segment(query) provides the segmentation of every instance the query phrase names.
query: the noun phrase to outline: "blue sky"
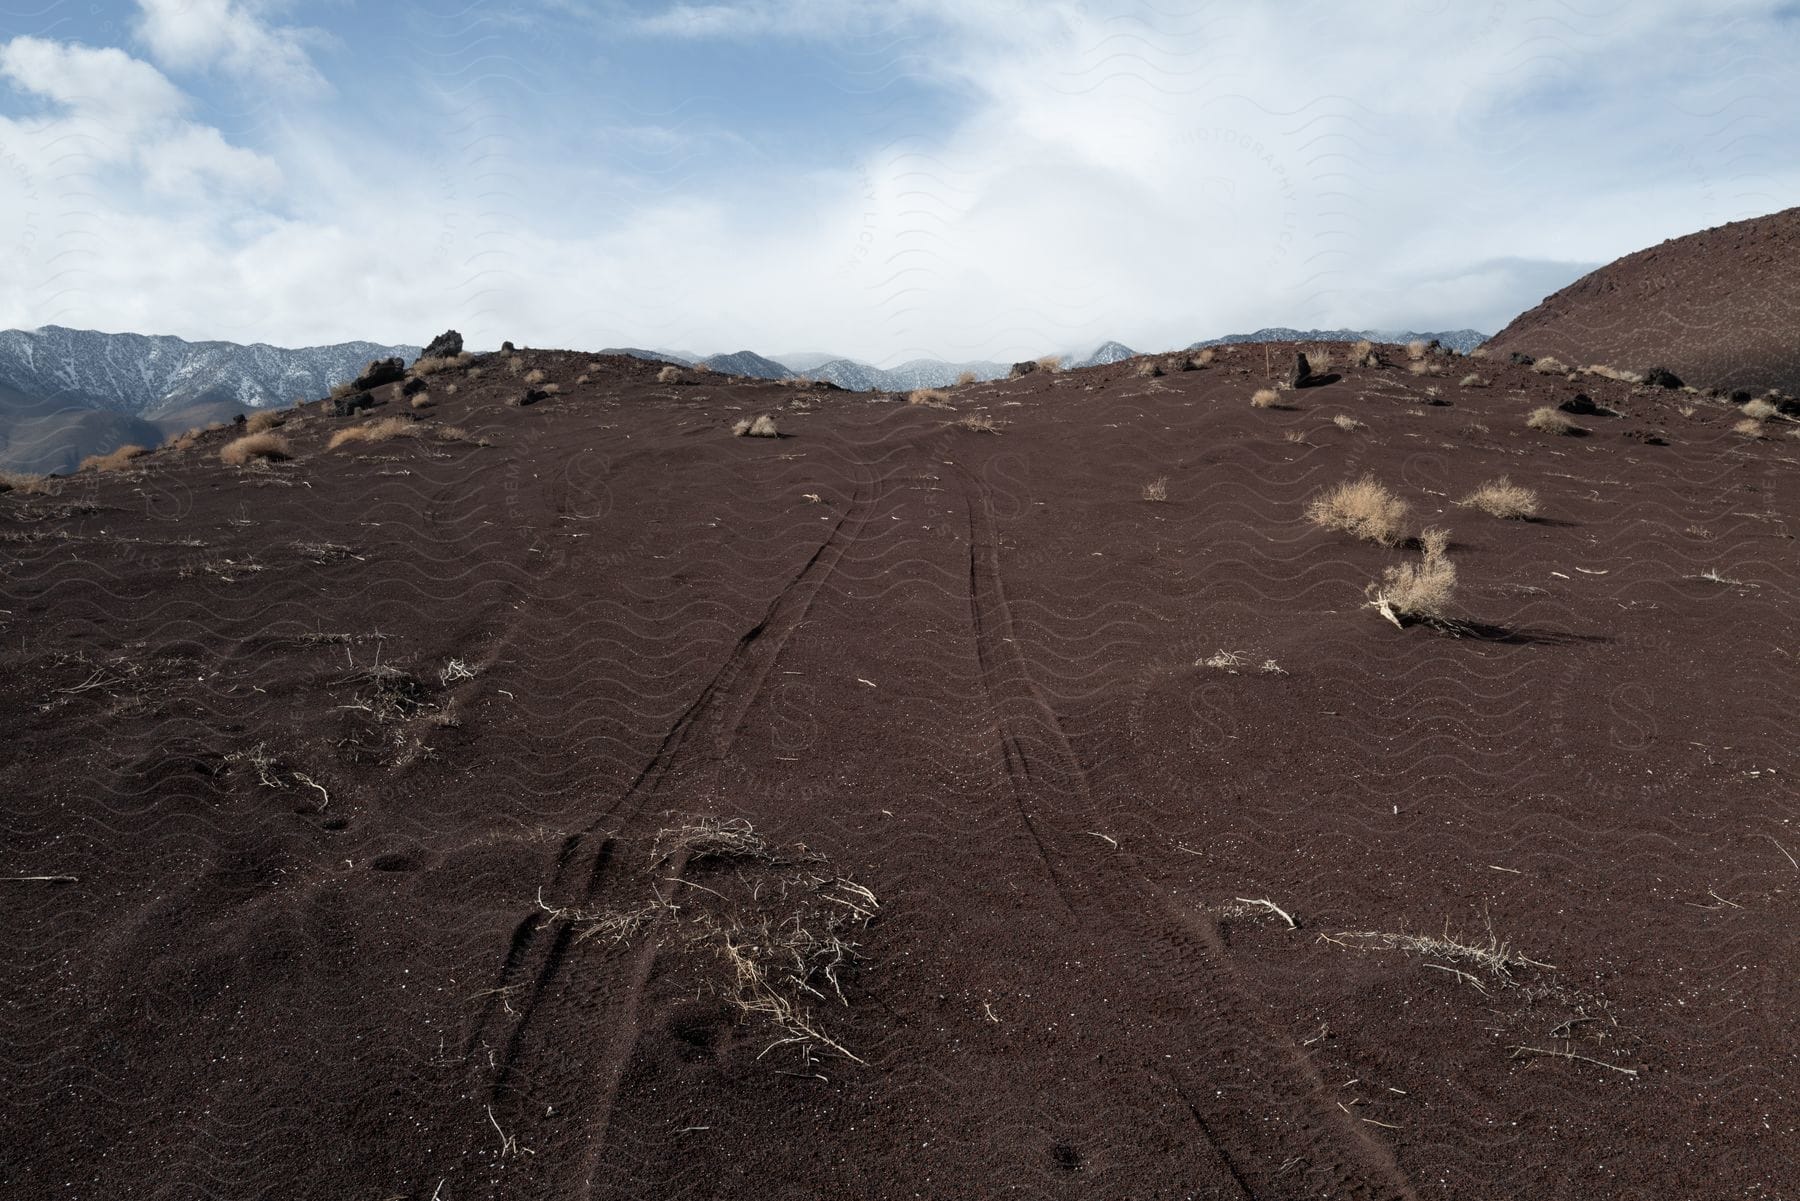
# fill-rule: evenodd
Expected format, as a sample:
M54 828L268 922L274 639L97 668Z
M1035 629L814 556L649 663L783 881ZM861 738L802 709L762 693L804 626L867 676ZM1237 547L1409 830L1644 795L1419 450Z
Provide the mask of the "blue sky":
M1594 264L1671 236L1800 203L1800 110L1789 94L1800 29L1793 3L1403 3L1352 10L1326 0L1175 6L1108 0L731 0L715 4L566 0L435 8L410 3L54 0L40 12L0 14L0 327L49 324L297 344L361 338L418 342L453 324L475 343L840 352L888 365L915 356L1000 359L1087 348L1108 337L1151 350L1265 325L1492 329Z

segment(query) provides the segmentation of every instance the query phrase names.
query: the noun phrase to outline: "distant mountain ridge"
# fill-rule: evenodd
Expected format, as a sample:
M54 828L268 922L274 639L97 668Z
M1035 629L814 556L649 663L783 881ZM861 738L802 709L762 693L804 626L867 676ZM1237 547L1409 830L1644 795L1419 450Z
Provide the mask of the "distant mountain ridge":
M1365 339L1375 342L1404 343L1416 340L1429 341L1435 339L1443 346L1465 353L1487 341L1489 335L1470 329L1447 331L1386 331L1341 329L1329 330L1301 330L1285 327L1267 327L1248 334L1230 334L1193 343L1186 349L1193 350L1227 344L1262 342L1353 342Z
M373 358L400 355L411 360L420 348L359 342L290 349L261 344L243 345L221 341L192 342L166 335L115 334L47 326L32 331L0 330L0 385L31 397L147 417L200 402L227 401L242 408L260 408L325 395L334 384L353 377Z
M130 441L153 445L183 428L231 417L238 412L324 396L335 384L355 377L371 359L396 355L415 358L420 348L360 342L292 349L218 341L192 342L173 336L106 333L50 325L33 330L0 330L0 468L31 472L71 471L85 455L109 451Z

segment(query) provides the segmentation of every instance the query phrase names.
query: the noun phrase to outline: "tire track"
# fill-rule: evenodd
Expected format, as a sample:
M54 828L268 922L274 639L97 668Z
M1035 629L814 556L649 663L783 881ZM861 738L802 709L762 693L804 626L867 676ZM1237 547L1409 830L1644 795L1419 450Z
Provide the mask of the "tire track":
M1324 1082L1303 1049L1256 1017L1217 931L1205 917L1186 911L1154 885L1135 853L1119 852L1097 859L1066 844L1074 832L1095 828L1092 782L1056 713L1031 676L1004 589L991 501L977 480L958 467L969 528L969 604L981 675L1013 801L1068 914L1099 932L1093 943L1107 949L1122 979L1138 964L1159 964L1145 973L1191 1014L1191 1021L1167 1023L1156 1071L1168 1082L1222 1168L1246 1198L1317 1195L1369 1198L1411 1198L1415 1192L1391 1155L1332 1105ZM1254 1079L1278 1124L1247 1120L1243 1106L1228 1103L1217 1083L1224 1067ZM1281 1162L1311 1164L1311 1172L1290 1180L1268 1170L1268 1129L1286 1128Z
M863 484L815 552L778 591L759 620L741 636L693 701L682 710L626 789L566 840L538 894L542 904L586 910L602 906L614 874L607 870L619 839L628 836L654 800L686 772L714 768L729 754L785 646L802 625L850 547L859 540L878 499L876 489ZM526 914L515 928L511 943L465 1044L464 1063L491 1071L486 1090L490 1103L502 1102L531 1056L534 1028L553 1020L546 1010L556 1007L559 983L578 940L570 922L556 922L548 909ZM633 951L622 994L606 1006L608 1035L587 1079L597 1085L588 1120L593 1133L582 1187L591 1190L593 1170L604 1154L612 1107L638 1035L638 1008L658 955L654 937L642 937ZM687 866L685 854L669 865L668 876L679 880ZM502 1049L487 1065L477 1062L477 1052L496 1045Z

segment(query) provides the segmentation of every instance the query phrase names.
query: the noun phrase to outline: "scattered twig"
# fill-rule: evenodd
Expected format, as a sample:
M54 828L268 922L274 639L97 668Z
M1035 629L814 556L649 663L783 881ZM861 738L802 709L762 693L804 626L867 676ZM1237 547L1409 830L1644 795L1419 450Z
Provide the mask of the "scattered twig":
M1795 856L1791 853L1778 841L1771 836L1766 834L1758 834L1763 837L1775 845L1797 870L1800 870L1800 860L1796 860Z
M1237 897L1236 900L1243 904L1259 906L1267 911L1279 916L1284 919L1290 929L1299 929L1299 923L1289 912L1267 899L1254 899Z
M1086 831L1089 835L1105 841L1111 845L1115 850L1119 845L1118 839L1110 835L1094 831Z
M1622 1067L1599 1059L1565 1050L1556 1050L1522 1046L1511 1047L1512 1054L1510 1058L1517 1059L1535 1055L1540 1056L1563 1058L1591 1063L1619 1073L1634 1077L1639 1076L1639 1069Z
M1455 976L1474 987L1485 995L1488 991L1474 975L1456 968L1439 964L1427 963L1422 966L1446 972Z
M75 883L79 881L78 877L71 875L37 875L35 876L22 876L0 877L0 881L9 882Z

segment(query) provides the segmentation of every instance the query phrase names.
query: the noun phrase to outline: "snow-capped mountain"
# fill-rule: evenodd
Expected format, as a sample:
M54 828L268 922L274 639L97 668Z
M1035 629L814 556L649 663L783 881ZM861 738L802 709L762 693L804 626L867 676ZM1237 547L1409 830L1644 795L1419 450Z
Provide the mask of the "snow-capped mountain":
M1309 342L1353 342L1365 339L1376 342L1405 343L1415 340L1429 341L1435 339L1443 346L1465 353L1484 343L1490 336L1471 329L1430 332L1351 330L1300 330L1284 327L1272 327L1245 334L1233 334L1194 342L1186 349L1195 350L1223 344L1294 341Z
M371 359L399 355L412 360L420 348L359 342L294 349L220 342L189 342L177 337L103 333L47 326L34 331L0 331L0 386L38 401L151 418L204 403L223 402L246 410L325 396L334 384L355 377Z
M1065 368L1073 369L1111 364L1136 356L1138 352L1119 342L1110 340L1103 343L1086 356L1072 357L1064 362Z
M832 383L847 390L897 392L925 388L951 386L966 371L983 381L1003 377L1008 373L1009 365L985 361L950 363L932 359L911 360L889 369L878 368L849 359L837 359L820 365L804 373L812 378Z

